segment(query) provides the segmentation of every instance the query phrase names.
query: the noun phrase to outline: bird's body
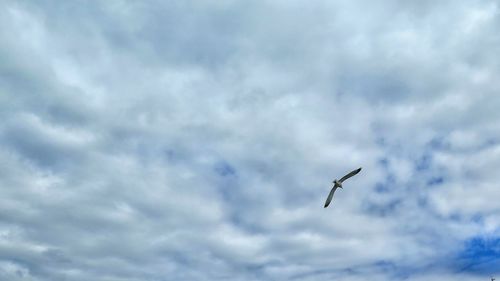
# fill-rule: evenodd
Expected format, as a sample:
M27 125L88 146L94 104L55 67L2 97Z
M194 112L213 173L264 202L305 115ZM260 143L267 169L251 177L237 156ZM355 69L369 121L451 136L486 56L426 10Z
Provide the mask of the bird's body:
M360 172L362 168L355 169L357 170L352 171L344 176L339 180L335 179L333 182L333 186L329 194L325 203L324 208L328 207L333 198L334 192L335 192L337 188L343 188L342 184L344 181Z

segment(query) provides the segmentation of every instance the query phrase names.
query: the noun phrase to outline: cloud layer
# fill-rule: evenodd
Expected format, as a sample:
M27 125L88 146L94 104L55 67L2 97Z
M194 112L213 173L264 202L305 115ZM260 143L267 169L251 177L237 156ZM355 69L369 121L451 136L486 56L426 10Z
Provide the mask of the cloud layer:
M498 49L500 45L498 5L493 1L463 2L398 1L386 0L376 4L359 1L321 1L313 4L295 1L221 2L111 1L104 3L5 1L0 10L0 236L0 279L41 281L56 280L130 281L135 280L402 280L486 280L491 275L500 275L500 236L499 173L495 172L500 163L500 94ZM363 171L337 192L330 208L322 209L332 179L362 165Z

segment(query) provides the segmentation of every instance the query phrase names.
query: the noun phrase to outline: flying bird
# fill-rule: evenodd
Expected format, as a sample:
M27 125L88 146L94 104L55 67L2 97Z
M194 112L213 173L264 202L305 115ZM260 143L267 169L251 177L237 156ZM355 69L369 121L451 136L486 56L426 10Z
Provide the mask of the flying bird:
M343 182L353 176L357 174L361 171L362 168L361 167L357 169L352 171L344 176L339 180L335 179L333 182L334 185L333 186L329 194L325 203L324 208L328 207L328 206L332 200L334 193L338 187L343 188L342 185Z

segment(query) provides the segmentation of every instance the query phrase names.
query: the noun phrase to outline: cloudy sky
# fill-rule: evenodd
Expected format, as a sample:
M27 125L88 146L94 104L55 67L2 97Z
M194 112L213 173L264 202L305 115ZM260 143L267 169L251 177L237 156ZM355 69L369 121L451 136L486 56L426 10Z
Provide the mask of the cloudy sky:
M41 281L298 280L489 280L490 275L500 277L500 35L500 7L495 0L453 1L284 1L5 1L0 2L0 279ZM346 182L344 190L337 191L329 209L322 208L333 179L361 166L362 173Z

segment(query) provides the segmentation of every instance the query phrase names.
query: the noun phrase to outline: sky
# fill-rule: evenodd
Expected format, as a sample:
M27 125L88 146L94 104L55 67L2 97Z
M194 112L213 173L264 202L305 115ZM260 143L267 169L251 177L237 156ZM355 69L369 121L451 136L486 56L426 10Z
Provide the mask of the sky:
M272 1L5 1L0 1L0 279L14 281L84 281L337 280L344 281L379 280L489 280L490 276L500 277L500 140L500 9L497 1L480 0L464 1L359 0L317 1L276 0ZM362 166L362 172L345 182L327 209L323 208L332 180Z

